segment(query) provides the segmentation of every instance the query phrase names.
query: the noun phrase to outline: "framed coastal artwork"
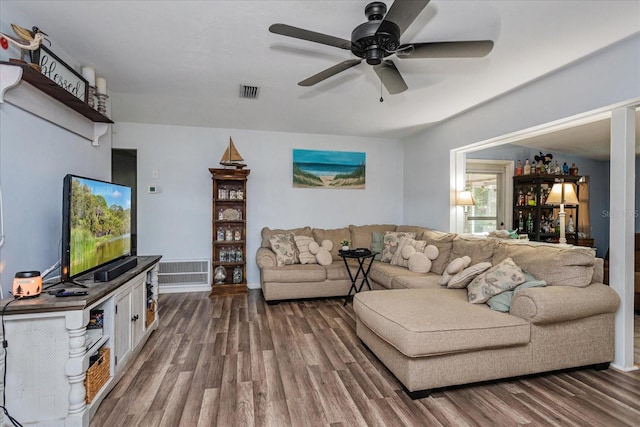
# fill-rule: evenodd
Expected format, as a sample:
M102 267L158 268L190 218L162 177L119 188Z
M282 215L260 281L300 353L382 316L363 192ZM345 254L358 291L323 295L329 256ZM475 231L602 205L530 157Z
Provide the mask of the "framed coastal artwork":
M293 188L328 188L351 189L364 189L366 174L366 152L354 152L315 150L293 149Z

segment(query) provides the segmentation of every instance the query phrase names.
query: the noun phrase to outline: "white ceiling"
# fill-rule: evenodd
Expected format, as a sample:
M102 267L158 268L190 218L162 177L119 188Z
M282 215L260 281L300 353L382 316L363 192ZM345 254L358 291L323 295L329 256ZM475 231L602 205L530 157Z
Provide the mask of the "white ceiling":
M107 81L111 99L113 120L118 121L362 136L402 137L479 104L640 31L639 1L456 1L432 0L401 38L402 43L414 42L492 39L496 45L485 59L394 59L410 90L393 96L383 91L384 102L380 104L380 81L365 62L310 88L297 86L297 82L352 56L349 51L269 33L268 28L272 23L283 23L347 39L354 27L365 21L364 8L368 1L52 1L1 1L0 10L7 5L29 20L15 23L25 27L37 26L82 65L92 65ZM256 101L238 98L240 83L260 86L260 96Z

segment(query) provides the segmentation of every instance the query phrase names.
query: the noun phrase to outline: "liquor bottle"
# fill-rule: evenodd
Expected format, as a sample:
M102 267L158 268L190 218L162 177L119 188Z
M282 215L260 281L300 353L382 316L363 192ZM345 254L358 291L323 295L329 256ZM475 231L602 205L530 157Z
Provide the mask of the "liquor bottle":
M524 206L525 204L525 197L523 192L522 189L519 189L518 196L518 200L517 205L520 206Z
M526 159L525 164L523 170L523 174L526 175L530 175L531 173L531 166L529 162L529 159Z
M520 160L518 160L515 169L515 175L518 176L522 175L523 174L523 170L522 165Z
M562 172L564 175L568 175L569 173L569 167L566 162L564 162L562 168Z
M532 233L533 231L533 222L532 217L530 212L528 215L528 217L526 223L527 231L528 233Z
M541 174L542 162L540 159L535 165L535 173L536 175L540 175Z
M566 228L566 232L568 233L572 233L575 231L574 222L571 214L569 217L569 220Z
M561 168L557 160L554 162L553 169L553 173L556 175L560 175L561 173Z
M519 211L518 222L518 230L522 232L523 230L524 232L524 221L522 213L522 211Z
M576 163L572 163L571 167L569 169L569 174L572 175L577 176L578 174L578 167L574 164Z

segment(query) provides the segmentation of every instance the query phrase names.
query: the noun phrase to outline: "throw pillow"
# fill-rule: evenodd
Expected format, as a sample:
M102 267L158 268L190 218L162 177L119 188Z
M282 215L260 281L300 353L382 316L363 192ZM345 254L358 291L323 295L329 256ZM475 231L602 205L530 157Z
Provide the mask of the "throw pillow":
M468 300L471 303L483 303L493 296L512 289L526 280L523 272L521 268L515 264L511 258L506 258L498 264L478 276L467 286Z
M515 288L511 291L506 291L490 298L487 303L492 310L504 312L509 312L511 303L514 296L523 289L537 287L542 287L546 286L546 281L542 280L537 280L528 272L523 270L526 281Z
M390 262L392 265L396 265L404 267L408 267L408 257L404 258L402 255L402 252L405 247L411 247L417 252L422 252L426 246L426 242L424 241L416 240L410 237L401 238Z
M333 250L333 245L332 241L328 240L323 240L320 246L314 241L309 244L309 250L316 258L317 263L323 266L331 265L333 259L331 253L332 248Z
M432 262L426 254L422 252L414 252L408 259L408 267L410 271L414 272L423 273L427 273L431 270ZM414 248L408 247L412 249Z
M374 256L374 260L381 261L382 254L384 247L384 234L377 232L372 232L371 248L372 252L378 253Z
M316 256L309 251L309 244L316 241L312 237L304 236L300 236L294 235L294 240L299 253L299 259L301 264L308 264L317 263Z
M275 234L270 236L269 240L271 248L276 255L276 265L279 267L299 263L299 260L294 238L294 234L286 233L288 234Z
M452 277L447 284L447 288L455 289L459 289L466 288L469 283L476 277L493 266L490 262L482 262L466 268Z
M471 258L467 256L457 258L453 259L448 265L443 272L441 277L438 282L441 285L447 285L451 278L462 271L471 264Z
M392 232L386 231L383 239L384 243L384 247L380 261L390 263L397 249L401 239L405 237L415 238L415 232Z

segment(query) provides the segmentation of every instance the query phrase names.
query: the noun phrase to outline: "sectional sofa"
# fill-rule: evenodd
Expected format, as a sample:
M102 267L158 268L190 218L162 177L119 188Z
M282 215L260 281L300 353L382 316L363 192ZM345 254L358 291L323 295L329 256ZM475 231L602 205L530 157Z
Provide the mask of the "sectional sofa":
M374 291L358 293L353 299L357 336L398 379L412 398L424 397L435 388L591 365L599 369L607 368L614 355L614 316L620 302L617 293L603 282L603 260L596 258L593 249L491 238L476 238L419 227L384 224L345 227L337 229L314 229L307 227L289 230L262 229L262 247L256 252L264 298L269 302L290 299L347 295L351 283L344 264L338 253L340 240L349 240L352 247L372 248L379 252L379 235L399 233L438 248L438 257L432 261L431 271L426 273L411 272L406 266L374 260L369 277ZM469 256L471 268L488 262L492 266L488 273L505 264L513 263L547 286L516 289L517 293L509 295L510 305L498 312L485 303L469 303L470 293L466 288L451 289L439 284L455 261ZM331 265L299 264L279 266L277 257L270 247L272 236L285 234L309 237L318 242L329 240L334 243Z

